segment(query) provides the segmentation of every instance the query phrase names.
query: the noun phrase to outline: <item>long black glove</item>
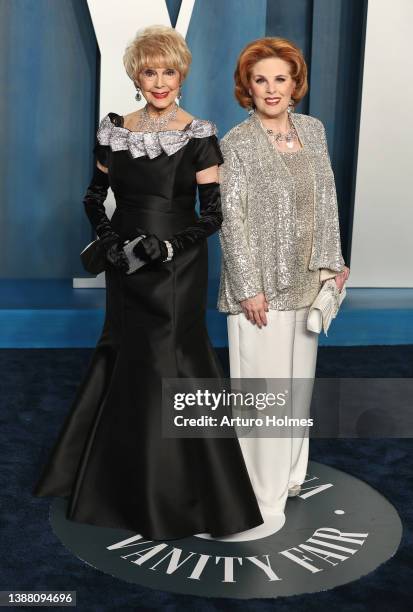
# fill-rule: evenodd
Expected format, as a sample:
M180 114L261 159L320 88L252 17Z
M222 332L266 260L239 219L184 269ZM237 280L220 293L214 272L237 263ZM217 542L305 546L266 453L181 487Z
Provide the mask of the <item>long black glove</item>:
M153 234L145 238L136 245L134 252L137 256L149 261L165 261L169 253L166 245L168 241L172 248L173 258L178 253L184 250L199 240L206 238L214 233L220 228L223 219L221 206L220 187L219 183L213 182L214 183L199 184L198 189L200 205L200 217L195 224L175 234L166 241L161 241Z
M209 236L218 231L221 226L223 220L221 204L220 186L219 183L213 182L198 185L198 189L200 205L200 217L193 226L190 226L184 230L175 234L168 240L172 247L174 256L178 253L184 250L196 242Z
M126 256L122 248L122 241L119 235L113 229L109 219L106 214L104 203L107 196L109 185L108 174L104 172L95 166L94 173L83 200L85 211L100 240L100 245L104 251L107 259L113 266L125 272L130 267Z

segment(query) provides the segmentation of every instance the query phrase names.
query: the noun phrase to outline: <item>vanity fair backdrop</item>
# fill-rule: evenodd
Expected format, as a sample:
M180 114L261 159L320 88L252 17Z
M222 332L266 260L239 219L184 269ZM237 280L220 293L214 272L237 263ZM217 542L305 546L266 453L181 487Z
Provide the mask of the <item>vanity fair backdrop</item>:
M246 116L233 97L233 71L237 55L246 42L264 35L278 35L293 39L303 49L309 66L310 92L296 110L319 118L325 124L337 186L344 258L353 270L347 286L412 287L413 281L408 250L408 228L413 225L413 207L407 206L409 194L407 163L413 117L406 112L402 130L392 131L392 146L386 146L385 134L377 128L388 103L398 104L401 82L404 109L413 102L412 84L404 78L410 49L409 32L413 8L410 0L395 0L390 13L385 1L347 0L225 0L168 0L123 0L120 6L109 0L35 0L17 0L1 2L0 67L7 86L0 101L3 120L1 124L2 143L0 171L1 197L0 223L7 228L0 243L0 275L4 278L68 278L84 274L77 254L90 238L90 229L80 201L91 173L91 154L97 121L109 111L125 113L136 108L133 89L120 61L125 39L131 38L137 29L151 23L172 24L185 35L193 54L192 69L183 90L183 106L196 115L216 121L220 136ZM215 287L220 268L217 236L210 239L210 277ZM388 53L384 40L392 40L392 54ZM23 232L26 249L18 249ZM393 222L387 224L390 202ZM378 249L377 235L385 236ZM49 253L53 234L53 258ZM18 175L24 168L24 182Z

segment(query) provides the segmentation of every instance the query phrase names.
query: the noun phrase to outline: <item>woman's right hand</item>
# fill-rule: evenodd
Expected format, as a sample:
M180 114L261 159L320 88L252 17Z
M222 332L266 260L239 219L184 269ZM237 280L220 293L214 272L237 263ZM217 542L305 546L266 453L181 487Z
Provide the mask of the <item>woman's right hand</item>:
M346 266L345 265L343 271L335 276L335 281L339 291L340 292L342 291L344 284L347 280L349 276L350 272L350 269Z
M260 291L256 296L247 299L240 302L240 305L246 317L252 324L256 324L260 328L267 325L267 319L265 314L269 309L267 300L264 293Z
M114 267L122 272L128 271L129 267L129 263L120 241L111 244L106 250L106 258L112 265Z

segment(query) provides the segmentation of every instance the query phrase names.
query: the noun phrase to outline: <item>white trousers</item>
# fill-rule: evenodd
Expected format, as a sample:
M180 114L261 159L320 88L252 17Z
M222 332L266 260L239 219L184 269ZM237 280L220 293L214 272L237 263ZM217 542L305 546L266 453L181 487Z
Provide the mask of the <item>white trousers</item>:
M267 325L260 328L249 321L243 313L227 317L231 378L305 379L305 384L292 385L293 393L291 400L292 417L309 418L312 390L315 373L318 343L318 334L306 330L307 307L296 310L270 310L267 314ZM253 488L263 516L283 513L288 494L288 487L302 484L305 478L308 462L309 440L308 435L300 437L238 437Z

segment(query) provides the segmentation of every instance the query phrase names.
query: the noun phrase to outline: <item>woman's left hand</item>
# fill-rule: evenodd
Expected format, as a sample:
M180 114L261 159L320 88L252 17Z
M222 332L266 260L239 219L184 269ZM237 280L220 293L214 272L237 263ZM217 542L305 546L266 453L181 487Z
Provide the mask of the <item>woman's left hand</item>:
M350 269L346 266L345 266L343 271L334 277L339 291L340 293L342 289L349 276L350 272Z

